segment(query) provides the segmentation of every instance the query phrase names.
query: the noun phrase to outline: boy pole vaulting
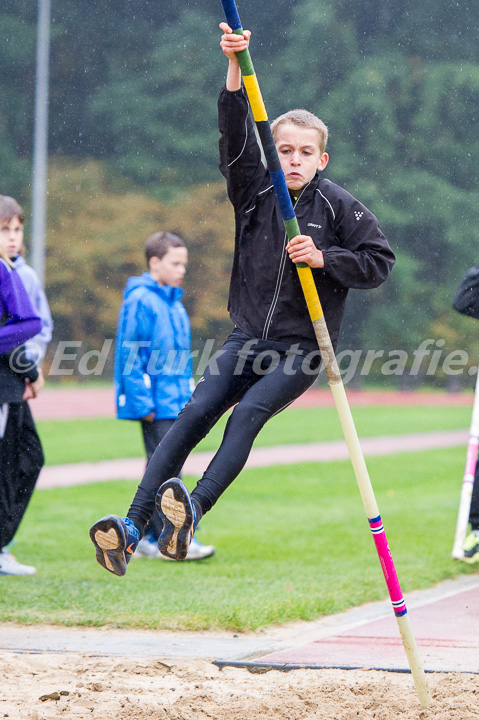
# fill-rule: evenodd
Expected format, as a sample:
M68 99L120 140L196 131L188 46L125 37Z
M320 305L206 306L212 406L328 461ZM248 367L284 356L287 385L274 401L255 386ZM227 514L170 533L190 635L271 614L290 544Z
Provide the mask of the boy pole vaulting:
M307 305L347 445L372 534L381 565L420 702L425 707L431 704L432 700L429 692L421 659L412 630L395 568L390 551L354 423L311 269L306 263L297 263L296 266ZM280 209L285 229L289 240L301 234L269 124L268 118L248 48L236 53L245 87ZM234 0L221 0L226 20L234 34L243 35L243 29Z
M476 382L472 416L470 428L465 467L462 484L458 514L452 556L455 559L460 560L464 558L464 545L468 526L475 475L478 456L479 442L479 369L478 367Z

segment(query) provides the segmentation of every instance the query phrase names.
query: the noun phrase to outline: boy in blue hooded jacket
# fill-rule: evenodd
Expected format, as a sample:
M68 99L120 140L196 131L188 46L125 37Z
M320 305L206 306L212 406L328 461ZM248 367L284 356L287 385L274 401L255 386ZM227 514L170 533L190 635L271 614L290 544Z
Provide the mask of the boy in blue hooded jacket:
M175 234L160 231L153 234L145 241L145 255L148 271L128 279L124 293L118 320L115 353L114 374L117 418L140 421L148 463L157 446L166 434L189 399L194 388L191 352L191 338L189 317L181 301L184 292L181 287L186 270L188 256L184 241ZM167 559L158 552L158 538L162 529L159 517L155 512L150 521L148 530L137 548L136 556L143 556ZM195 560L213 555L215 548L196 542L191 545L186 559Z

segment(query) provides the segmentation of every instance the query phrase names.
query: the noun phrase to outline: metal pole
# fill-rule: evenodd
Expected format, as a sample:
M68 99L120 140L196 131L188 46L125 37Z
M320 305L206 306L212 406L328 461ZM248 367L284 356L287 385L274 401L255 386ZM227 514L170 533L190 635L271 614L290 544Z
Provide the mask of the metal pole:
M48 153L48 114L49 92L49 69L50 19L51 11L50 0L38 0L38 16L37 39L35 93L32 186L32 227L31 232L32 254L32 264L38 275L41 285L45 286L45 256L46 234L47 190Z
M296 266L335 404L348 448L359 489L378 555L420 702L425 707L429 706L432 700L427 684L421 658L419 654L385 532L352 416L311 269L307 264L298 262ZM243 80L262 145L287 234L290 240L301 232L291 201L272 135L266 111L249 51L245 49L236 54L242 72ZM243 34L243 29L234 0L221 0L226 19L234 33Z

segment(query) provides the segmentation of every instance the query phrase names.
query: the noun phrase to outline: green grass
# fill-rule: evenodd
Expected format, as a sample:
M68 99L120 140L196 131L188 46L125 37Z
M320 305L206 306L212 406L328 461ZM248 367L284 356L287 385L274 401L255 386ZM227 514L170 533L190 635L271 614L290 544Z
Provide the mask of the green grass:
M141 457L144 453L139 422L119 421L113 418L95 418L83 420L61 421L42 421L37 423L44 447L47 463L51 465L87 461L91 462L122 458ZM471 408L467 406L437 407L431 406L379 406L355 407L352 410L359 437L367 437L394 434L466 428L470 425ZM343 437L335 408L314 407L310 408L290 408L272 419L263 429L257 439L255 446L268 446L284 444L335 440ZM199 446L197 450L213 450L219 446L226 421L224 417Z
M182 630L225 629L232 631L245 631L296 620L310 620L370 601L386 599L388 595L350 462L310 464L244 471L201 524L200 539L217 545L217 555L202 562L176 563L133 558L124 579L109 574L96 563L87 531L90 524L107 512L124 514L137 484L123 481L40 491L35 493L17 536L15 551L19 559L38 566L36 577L2 577L0 600L0 620L28 623L154 628ZM464 448L370 458L368 466L403 592L424 588L456 575L474 572L473 568L450 560L465 454Z

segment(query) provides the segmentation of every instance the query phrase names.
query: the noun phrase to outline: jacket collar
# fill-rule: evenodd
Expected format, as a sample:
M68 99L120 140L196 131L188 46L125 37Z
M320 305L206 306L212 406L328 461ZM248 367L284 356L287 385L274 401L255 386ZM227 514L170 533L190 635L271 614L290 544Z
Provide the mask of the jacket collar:
M315 191L317 187L320 180L320 176L318 171L317 171L311 181L304 186L301 190L297 191L294 195L291 193L292 200L294 206L298 202L302 202L311 198Z
M151 281L150 288L156 292L167 302L172 303L179 300L183 297L184 291L182 288L176 288L166 285L160 285L153 279L149 273L144 273L144 275L148 275Z
M144 272L139 276L133 276L128 279L123 295L125 299L129 297L131 293L136 291L141 288L145 288L161 297L161 299L170 304L182 299L184 292L182 288L174 288L170 286L160 286L152 277L149 272Z

